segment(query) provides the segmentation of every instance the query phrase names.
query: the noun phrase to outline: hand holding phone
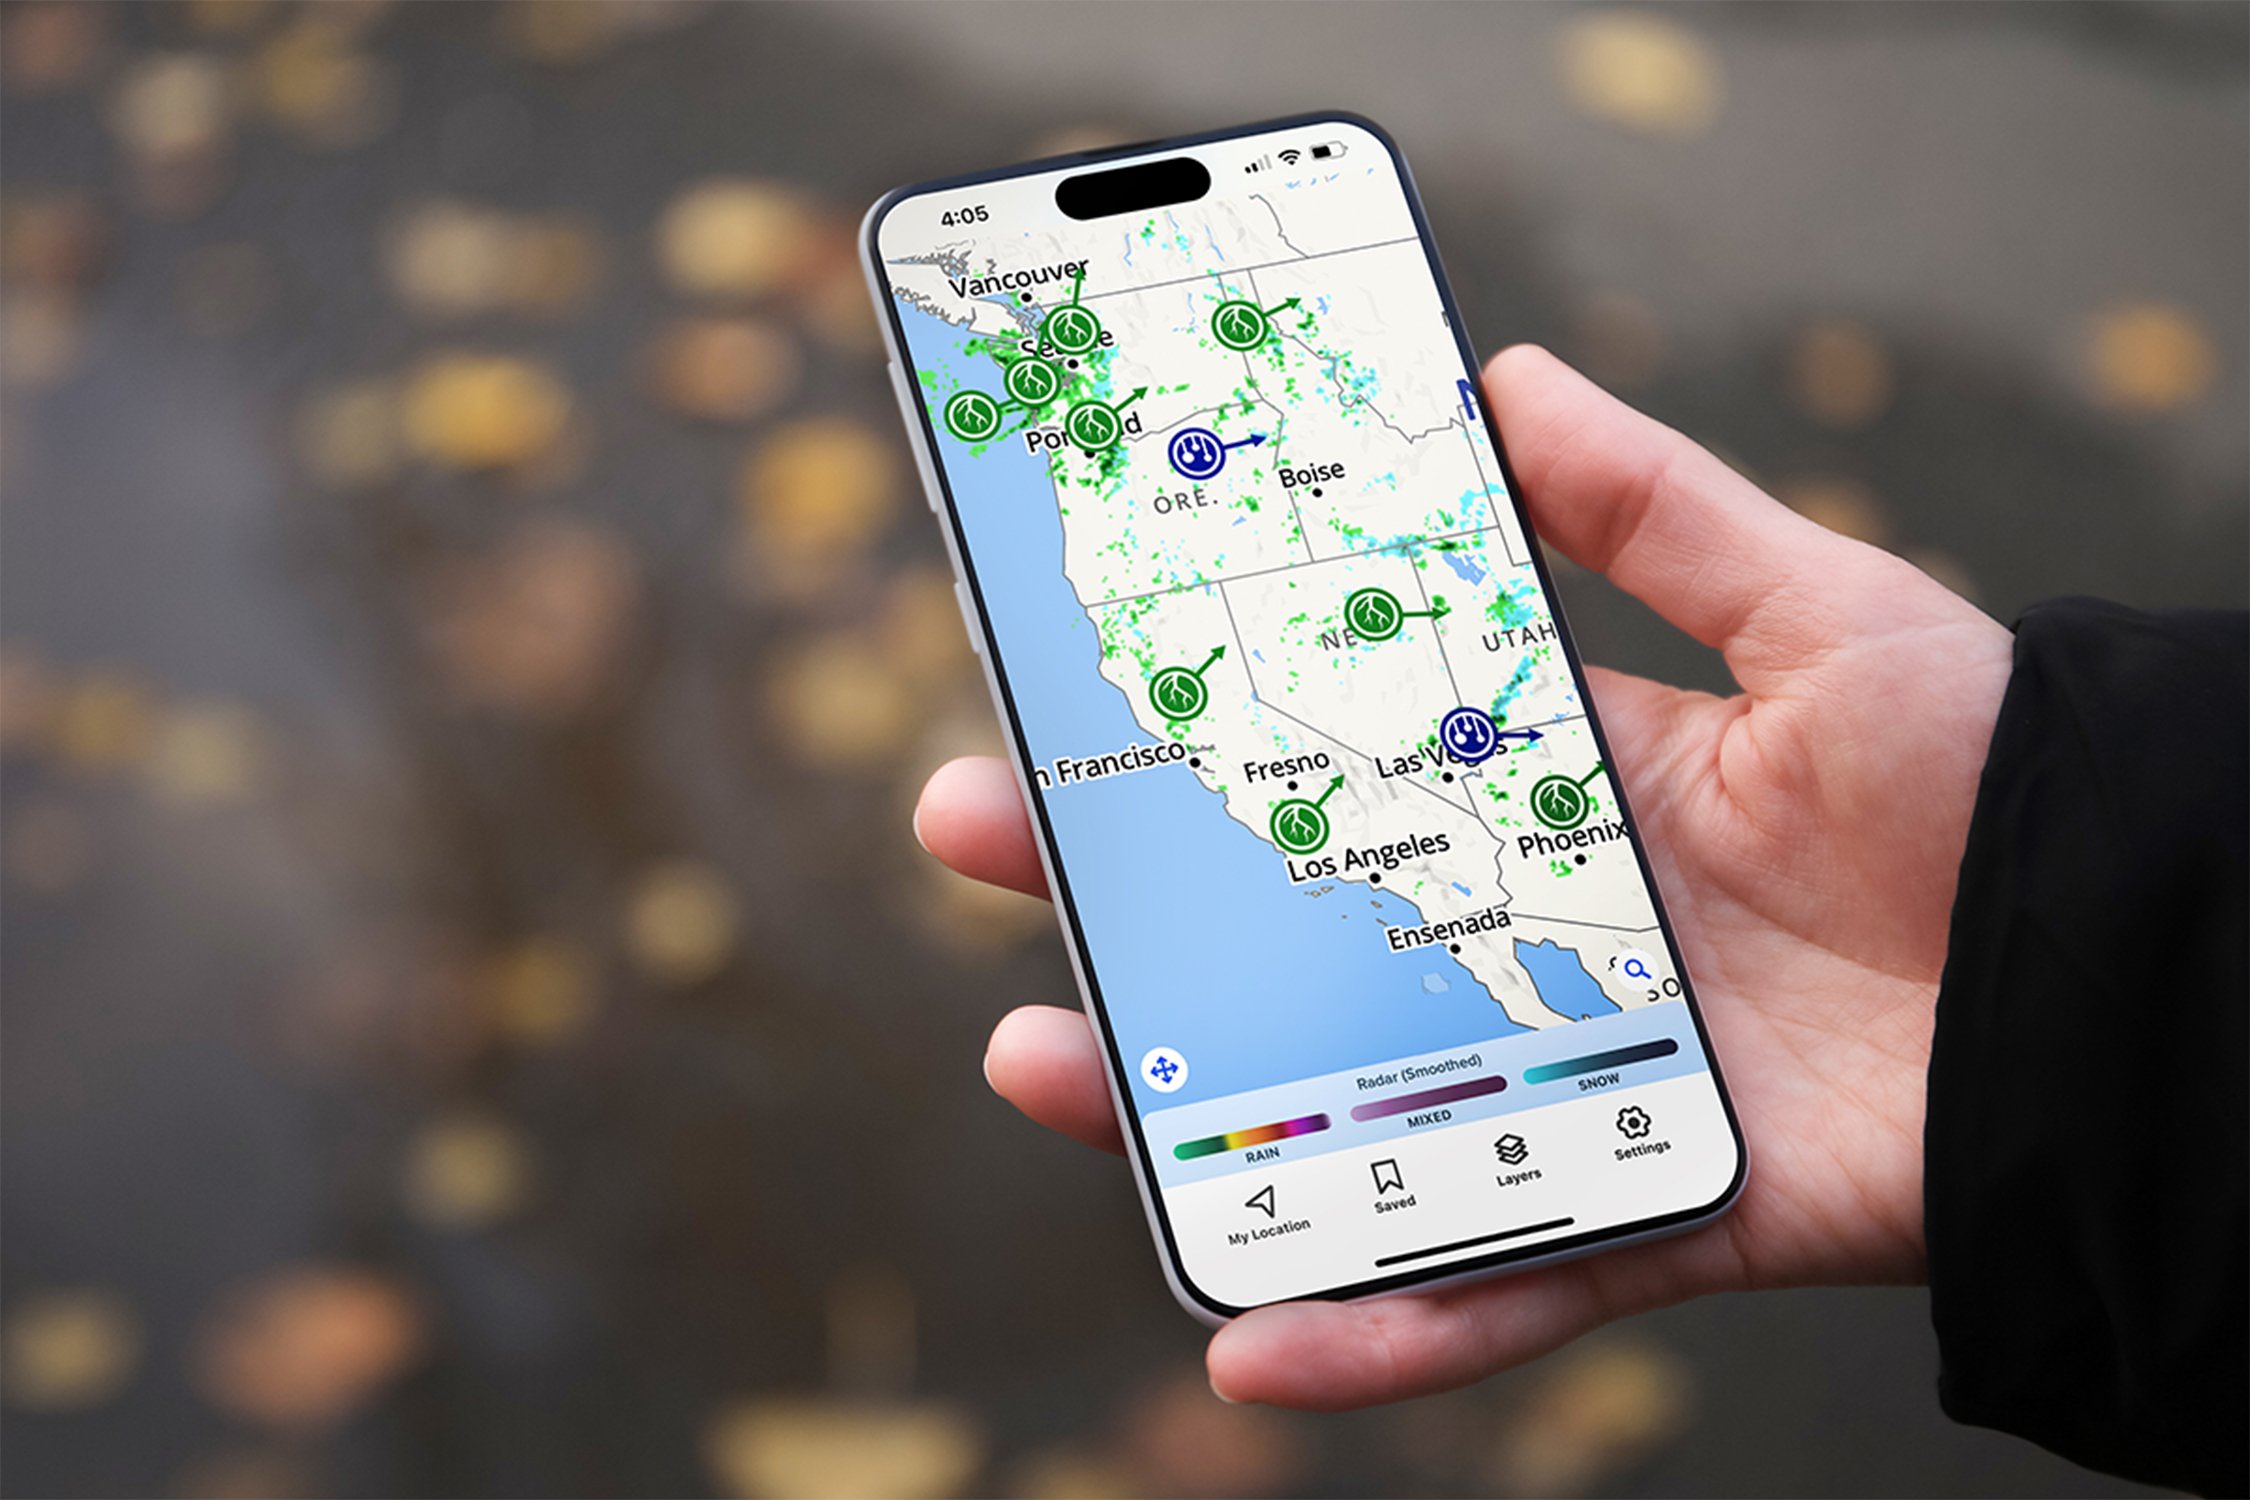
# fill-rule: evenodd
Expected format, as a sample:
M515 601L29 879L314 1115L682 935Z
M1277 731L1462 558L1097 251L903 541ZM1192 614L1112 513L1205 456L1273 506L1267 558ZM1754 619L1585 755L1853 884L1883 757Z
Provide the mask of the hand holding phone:
M1910 564L1798 517L1686 439L1609 397L1540 349L1514 348L1490 362L1483 379L1540 535L1579 565L1608 575L1672 623L1723 651L1745 692L1724 700L1590 667L1593 691L1671 905L1758 1169L1732 1213L1708 1231L1474 1285L1349 1305L1304 1303L1254 1310L1218 1332L1209 1354L1213 1386L1232 1399L1336 1410L1449 1389L1530 1360L1616 1318L1712 1292L1817 1284L1902 1283L1921 1279L1921 1123L1930 1029L1955 875L1982 759L2009 671L2009 632ZM1122 1149L1095 1039L1081 1012L1034 1005L1012 1012L995 1030L985 1067L993 1086L1035 1120L1111 1152ZM932 852L963 874L1043 895L1021 791L1004 763L970 759L941 768L925 793L915 826Z
M1941 624L1997 646L1989 692L2006 679L2006 633L1908 567L1793 517L1678 440L1563 375L1480 402L1472 362L1396 150L1361 120L1310 118L904 190L869 215L868 261L927 478L962 577L962 603L1011 733L1017 795L971 767L935 782L919 823L926 843L964 868L1059 896L1091 1023L1024 1018L996 1038L992 1078L1036 1115L1092 1136L1087 1051L1109 1071L1117 1120L1175 1294L1211 1320L1293 1298L1345 1300L1424 1289L1679 1232L1718 1216L1742 1185L1743 1150L1688 979L1689 962L1740 995L1751 968L1800 1008L1762 1042L1800 1050L1783 1084L1800 1088L1820 1036L1908 1061L1935 986L1951 872L1855 863L1874 848L1957 857L1970 796L1915 802L1931 764L1859 766L1902 687L1812 709L1823 680L1862 693L1892 662L1825 655L1863 631L1923 641ZM1248 1349L1245 1394L1331 1405L1426 1389L1571 1331L1551 1315L1497 1331L1473 1320L1531 1286L1577 1287L1582 1321L1605 1288L1718 1286L1743 1235L1733 1230L1498 1287L1337 1310L1254 1311L1214 1349ZM1749 696L1726 703L1605 677L1602 709L1622 696L1627 732L1607 739L1521 508L1531 493L1552 539L1725 652ZM1815 1110L1798 1118L1852 1186L1880 1153ZM1354 1376L1352 1320L1428 1351ZM1841 1026L1823 1009L1826 959L1853 964L1865 983ZM1709 927L1675 940L1657 884ZM1703 1274L1631 1282L1660 1253ZM1636 821L1624 785L1654 785L1655 824ZM1527 490L1512 476L1493 418L1508 423ZM1960 741L1970 788L1984 740Z

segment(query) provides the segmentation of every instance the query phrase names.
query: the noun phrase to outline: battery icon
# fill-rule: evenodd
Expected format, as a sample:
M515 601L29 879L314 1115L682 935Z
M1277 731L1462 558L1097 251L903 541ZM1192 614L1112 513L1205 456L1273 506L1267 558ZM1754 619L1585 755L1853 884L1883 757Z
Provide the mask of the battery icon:
M1323 142L1310 147L1310 155L1316 160L1337 158L1345 154L1346 148L1344 144L1339 142Z

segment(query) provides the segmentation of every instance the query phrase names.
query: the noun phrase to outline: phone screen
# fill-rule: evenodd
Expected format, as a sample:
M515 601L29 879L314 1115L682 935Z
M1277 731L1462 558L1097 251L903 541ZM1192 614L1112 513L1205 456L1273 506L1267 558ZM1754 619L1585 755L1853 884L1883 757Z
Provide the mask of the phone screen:
M1211 1313L1307 1295L1355 1295L1671 1227L1719 1210L1740 1179L1741 1148L1584 687L1513 496L1402 167L1386 139L1353 120L1322 119L1120 159L1193 158L1210 182L1193 200L1074 219L1056 194L1085 164L911 190L871 215L869 254L964 583L963 602L1009 722L1079 970L1119 1079L1153 1217L1177 1287Z

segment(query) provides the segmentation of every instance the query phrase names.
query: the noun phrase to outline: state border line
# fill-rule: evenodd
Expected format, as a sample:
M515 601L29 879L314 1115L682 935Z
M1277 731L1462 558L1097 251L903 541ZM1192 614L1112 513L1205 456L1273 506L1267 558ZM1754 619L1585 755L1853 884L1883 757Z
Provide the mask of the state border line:
M1635 934L1657 932L1662 929L1656 924L1638 927L1548 916L1531 913L1512 911L1512 918L1519 920L1525 920Z
M1445 633L1442 628L1442 620L1434 615L1434 607L1422 566L1416 566L1413 571L1423 611L1432 616L1429 620L1433 639L1456 704L1465 703L1466 699L1452 667L1445 645Z
M1502 529L1501 523L1496 521L1490 525L1467 528L1459 531L1410 538L1381 546L1348 551L1308 561L1298 561L1148 590L1137 594L1116 596L1085 604L1089 610L1145 600L1202 588L1220 587L1226 584L1363 557L1373 557L1414 547L1479 535Z
M1266 396L1250 363L1250 350L1237 351L1243 366L1246 387L1257 393L1257 400L1275 413L1277 426L1286 426L1286 414L1279 405ZM1288 501L1308 563L1320 560L1303 521L1301 508L1292 485L1281 485L1282 493ZM1255 270L1243 272L1245 280L1249 280L1254 299L1262 305L1262 297L1255 280ZM1280 457L1280 437L1277 433L1272 459L1277 471L1282 467Z
M1489 508L1497 515L1500 507L1492 504L1492 498L1497 488L1512 515L1514 497L1506 495L1505 488L1486 476L1476 444L1476 432L1468 420L1458 420L1452 424L1461 432ZM1529 564L1529 558L1516 558L1509 537L1503 534L1503 551L1512 566L1519 569ZM1527 550L1537 544L1527 537ZM1481 403L1483 398L1480 390L1476 398Z
M1351 754L1372 763L1379 762L1376 756L1344 740L1339 736L1307 721L1265 698L1260 691L1249 663L1251 659L1223 587L1219 592L1251 688L1253 701L1262 707ZM1479 816L1464 792L1464 801L1456 803L1437 789L1417 780L1407 783L1431 796L1453 811L1465 814L1475 822L1504 849L1506 844Z
M1339 367L1345 356L1326 352L1268 320L1274 338L1301 349L1319 367L1328 385L1333 389L1339 410L1347 412L1355 405L1372 415L1377 424L1410 446L1456 425L1453 420L1419 433L1410 433L1382 412L1372 398L1351 389L1341 375ZM1253 301L1262 307L1265 295L1256 280L1256 267L1241 273L1250 286ZM1250 350L1242 351L1246 372Z
M1418 235L1409 234L1392 239L1376 241L1330 250L1277 259L1251 266L1233 267L1158 282L1118 288L1097 293L1089 291L1079 295L1081 303L1186 285L1207 285L1222 276L1241 275L1376 249L1418 242Z

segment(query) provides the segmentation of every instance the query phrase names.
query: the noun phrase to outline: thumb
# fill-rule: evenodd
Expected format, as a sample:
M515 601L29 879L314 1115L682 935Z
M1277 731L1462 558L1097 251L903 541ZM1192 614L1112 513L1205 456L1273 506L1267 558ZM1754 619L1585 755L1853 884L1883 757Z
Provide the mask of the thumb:
M1887 584L1895 560L1796 515L1684 436L1613 398L1543 349L1517 345L1487 364L1483 383L1539 534L1573 560L1604 575L1696 639L1723 652L1738 681L1755 693L1850 633L1856 605Z

